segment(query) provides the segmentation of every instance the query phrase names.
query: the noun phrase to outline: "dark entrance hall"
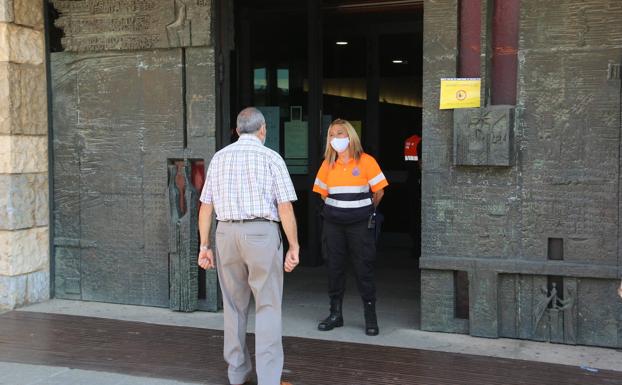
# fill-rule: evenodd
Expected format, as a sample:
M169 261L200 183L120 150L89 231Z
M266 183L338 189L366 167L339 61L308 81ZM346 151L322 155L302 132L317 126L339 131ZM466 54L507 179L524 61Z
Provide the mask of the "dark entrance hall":
M221 135L229 140L237 140L232 128L239 110L250 105L258 107L266 117L268 128L267 146L280 153L286 161L299 198L295 205L302 248L301 261L304 271L286 276L285 306L293 306L313 320L326 311L326 276L320 244L321 224L321 200L311 189L325 149L328 126L336 118L349 119L362 139L364 149L377 159L390 184L379 209L384 218L379 239L376 275L379 295L378 306L382 323L383 315L391 319L388 324L406 328L419 328L419 279L418 260L420 253L420 167L418 162L406 162L403 153L405 139L414 134L421 135L423 7L420 1L399 2L307 1L240 1L234 3L235 42L232 51L229 73L228 100L226 121L230 122ZM360 303L353 276L348 277L346 308L352 309L350 318L359 321Z

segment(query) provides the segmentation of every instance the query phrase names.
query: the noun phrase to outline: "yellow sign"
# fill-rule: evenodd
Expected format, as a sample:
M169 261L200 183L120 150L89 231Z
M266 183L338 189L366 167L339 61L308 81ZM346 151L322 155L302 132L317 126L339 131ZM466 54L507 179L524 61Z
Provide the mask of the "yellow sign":
M469 108L480 107L480 100L481 78L441 78L440 103L440 109L446 109Z

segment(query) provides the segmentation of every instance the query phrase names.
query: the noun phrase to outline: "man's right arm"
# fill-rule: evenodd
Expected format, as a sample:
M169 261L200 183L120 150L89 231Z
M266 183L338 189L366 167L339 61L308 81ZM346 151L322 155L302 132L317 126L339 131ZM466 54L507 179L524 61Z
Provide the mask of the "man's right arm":
M297 226L292 203L288 201L278 204L278 211L281 222L289 244L289 248L286 254L284 266L286 272L290 272L299 264L299 245L297 235Z

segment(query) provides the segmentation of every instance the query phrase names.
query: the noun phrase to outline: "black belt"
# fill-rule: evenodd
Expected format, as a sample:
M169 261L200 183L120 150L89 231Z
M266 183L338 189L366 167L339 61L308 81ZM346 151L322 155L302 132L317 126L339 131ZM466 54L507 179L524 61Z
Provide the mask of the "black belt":
M237 223L256 222L274 222L276 223L277 222L266 218L249 218L251 219L231 220L219 220L219 222L230 223Z

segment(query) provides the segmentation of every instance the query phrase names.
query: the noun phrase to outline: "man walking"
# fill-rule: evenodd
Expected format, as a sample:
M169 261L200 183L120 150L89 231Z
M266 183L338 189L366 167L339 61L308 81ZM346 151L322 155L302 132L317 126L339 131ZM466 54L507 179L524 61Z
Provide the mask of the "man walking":
M204 269L215 268L214 255L209 239L212 212L215 211L218 224L216 232L217 261L218 274L222 290L224 309L224 357L228 365L228 376L231 384L242 384L249 379L252 372L252 364L246 343L247 319L251 292L254 296L256 316L255 335L256 371L259 385L279 385L283 367L282 326L281 311L283 283L283 270L290 272L297 266L299 259L299 248L296 222L291 202L297 199L286 165L278 153L264 146L266 135L265 119L258 109L250 107L241 111L237 118L237 131L240 136L239 140L217 152L211 160L200 199L202 203L199 214L200 248L198 263ZM283 264L283 245L278 222L281 222L290 245Z

